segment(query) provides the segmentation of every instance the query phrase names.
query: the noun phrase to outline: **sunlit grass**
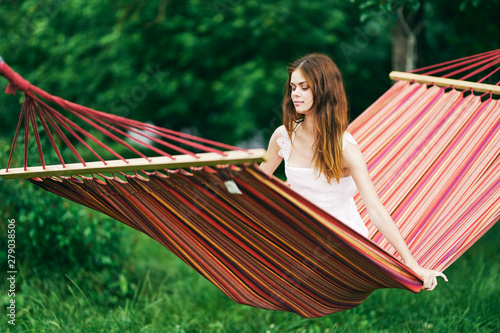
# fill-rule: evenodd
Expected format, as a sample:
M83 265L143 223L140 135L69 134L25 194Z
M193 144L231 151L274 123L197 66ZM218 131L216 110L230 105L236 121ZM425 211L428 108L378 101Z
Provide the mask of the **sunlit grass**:
M500 328L500 244L497 240L500 233L500 225L497 225L445 272L450 279L449 283L441 282L435 291L415 294L400 290L380 290L375 292L360 306L351 310L317 319L305 319L293 313L263 310L233 303L213 285L161 246L146 236L130 230L130 237L135 239L135 249L126 270L111 276L105 272L95 273L76 269L73 273L38 276L32 268L20 266L19 270L28 274L19 274L19 292L16 296L17 308L16 327L8 325L5 316L0 326L12 332L253 332L463 332L498 332ZM5 305L6 295L2 295L2 300ZM6 290L3 280L1 290Z

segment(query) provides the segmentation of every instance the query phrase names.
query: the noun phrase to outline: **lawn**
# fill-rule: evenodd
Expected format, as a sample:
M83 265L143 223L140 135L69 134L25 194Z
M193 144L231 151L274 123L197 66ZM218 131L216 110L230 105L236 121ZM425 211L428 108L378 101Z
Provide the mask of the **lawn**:
M449 279L448 283L441 282L435 291L416 294L400 290L377 290L360 306L351 310L316 319L305 319L293 313L263 310L233 303L224 294L161 246L147 237L130 229L129 236L134 250L127 267L120 272L88 272L76 269L66 274L34 269L19 264L16 322L16 327L7 324L8 317L3 316L0 330L10 332L256 332L449 332L500 332L500 241L500 222L445 272ZM2 278L1 290L8 290L7 285ZM7 298L5 291L0 298L5 305Z

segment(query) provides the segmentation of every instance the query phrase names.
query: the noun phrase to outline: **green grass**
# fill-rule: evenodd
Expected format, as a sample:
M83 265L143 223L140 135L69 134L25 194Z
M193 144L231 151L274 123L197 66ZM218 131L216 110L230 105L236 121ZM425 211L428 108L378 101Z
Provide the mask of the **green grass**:
M94 273L76 269L71 274L41 272L30 267L19 266L16 300L17 306L16 326L7 325L7 316L1 316L0 331L15 332L261 332L480 332L500 332L500 241L500 224L498 224L445 272L449 279L449 283L441 282L435 291L415 294L400 290L380 290L375 292L360 306L351 310L317 319L305 319L293 313L263 310L233 303L224 294L161 246L147 237L130 229L130 237L136 240L129 267L120 273L111 274L107 272ZM7 300L6 292L2 292L0 299L4 305ZM8 290L3 280L0 285L1 290Z

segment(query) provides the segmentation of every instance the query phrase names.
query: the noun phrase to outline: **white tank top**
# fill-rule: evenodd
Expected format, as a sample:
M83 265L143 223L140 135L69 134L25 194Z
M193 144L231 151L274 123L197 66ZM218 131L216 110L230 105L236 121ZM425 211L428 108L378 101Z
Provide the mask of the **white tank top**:
M313 168L289 167L288 160L292 147L292 143L283 124L278 129L282 135L277 139L277 143L280 149L278 153L284 159L286 176L291 188L298 193L342 222L366 237L368 237L368 231L358 211L353 198L357 190L356 185L352 177L344 177L340 179L338 183L334 180L328 183L324 175L315 173ZM350 133L345 132L343 136L343 148L345 149L346 143L357 145L357 143ZM296 129L300 126L300 122L292 133L292 141L294 138Z

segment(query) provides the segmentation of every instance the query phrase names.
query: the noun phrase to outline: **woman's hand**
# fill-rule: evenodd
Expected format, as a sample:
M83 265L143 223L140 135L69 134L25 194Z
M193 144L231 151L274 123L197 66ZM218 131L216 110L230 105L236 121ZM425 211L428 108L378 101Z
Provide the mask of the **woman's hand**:
M448 281L447 277L442 273L437 271L430 270L417 265L417 266L413 267L409 267L416 273L424 280L423 287L426 291L432 291L437 285L437 277L439 276L443 278L446 282Z

